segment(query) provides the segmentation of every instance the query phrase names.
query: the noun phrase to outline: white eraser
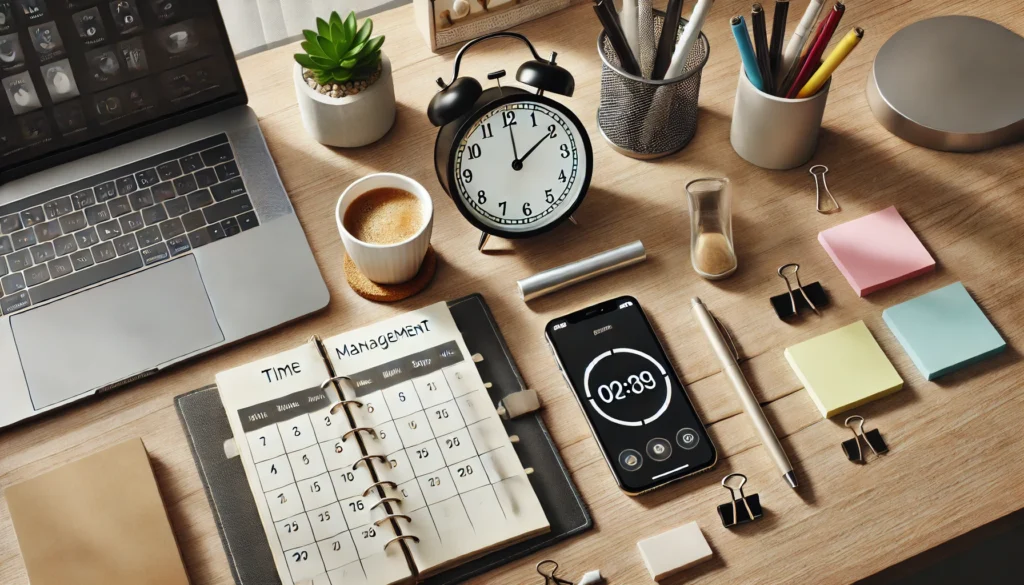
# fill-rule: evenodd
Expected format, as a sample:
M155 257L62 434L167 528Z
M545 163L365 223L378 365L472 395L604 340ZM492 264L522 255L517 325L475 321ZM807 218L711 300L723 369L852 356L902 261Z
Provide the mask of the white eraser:
M596 571L591 571L584 574L577 585L599 585L604 583L604 581L599 570L594 570Z
M713 555L712 551L696 522L691 522L660 535L638 542L637 547L653 580L659 581L671 575L705 561Z

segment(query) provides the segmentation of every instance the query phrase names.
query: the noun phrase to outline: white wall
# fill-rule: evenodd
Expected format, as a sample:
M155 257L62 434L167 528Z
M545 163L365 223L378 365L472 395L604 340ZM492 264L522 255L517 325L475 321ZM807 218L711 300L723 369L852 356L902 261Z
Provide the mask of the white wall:
M326 17L335 10L343 15L354 9L360 17L401 4L408 3L412 0L218 0L235 54L248 53L278 42L299 37L303 29L315 29L315 17Z

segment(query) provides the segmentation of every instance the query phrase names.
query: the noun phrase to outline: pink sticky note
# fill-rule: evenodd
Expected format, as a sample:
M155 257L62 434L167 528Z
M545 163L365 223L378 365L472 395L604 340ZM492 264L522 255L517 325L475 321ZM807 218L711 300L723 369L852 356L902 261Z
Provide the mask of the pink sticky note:
M823 247L858 295L862 297L895 284L934 270L935 261L894 206L883 210L820 232L818 238Z

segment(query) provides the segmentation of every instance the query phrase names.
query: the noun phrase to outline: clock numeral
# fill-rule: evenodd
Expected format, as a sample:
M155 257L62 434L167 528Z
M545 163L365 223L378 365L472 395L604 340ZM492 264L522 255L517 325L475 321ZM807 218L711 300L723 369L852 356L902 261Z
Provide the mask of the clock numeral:
M561 170L558 177L559 181L563 183L567 182L567 178L565 174L564 170Z
M477 200L479 204L485 204L487 199L486 198L485 191L483 190L479 190L477 196Z
M481 156L481 148L479 144L472 144L467 147L469 154L470 161L471 160L475 159Z
M498 204L501 209L502 216L506 216L507 206L507 202L503 201L502 201L498 203Z
M570 153L568 145L564 143L560 145L561 157L564 158L568 158L570 155Z
M531 112L532 127L537 127L536 114L535 112Z
M473 174L471 170L467 169L465 169L462 173L463 178L466 183L468 183L472 182L473 178Z
M517 125L515 111L505 111L502 113L503 123L503 127L511 127L509 126Z
M549 204L554 203L555 199L554 194L553 194L551 189L546 189L545 192L545 201Z
M493 132L490 123L485 123L481 125L482 138L487 139L493 137Z
M523 214L524 216L528 216L532 215L532 211L530 206L529 203L524 203L522 209Z
M553 124L548 126L548 137L553 139L557 137L556 130L556 126Z

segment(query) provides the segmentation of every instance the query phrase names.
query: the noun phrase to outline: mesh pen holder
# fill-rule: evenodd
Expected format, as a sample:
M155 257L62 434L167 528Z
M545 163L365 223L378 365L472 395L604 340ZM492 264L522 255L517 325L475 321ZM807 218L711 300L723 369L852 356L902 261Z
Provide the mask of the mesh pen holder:
M654 159L674 153L685 147L696 134L698 116L698 101L702 70L708 60L710 47L706 36L701 32L688 57L684 75L668 80L651 80L625 73L620 67L619 59L605 33L601 32L596 46L603 62L599 110L597 115L599 131L615 150L624 155L640 159ZM654 11L654 38L659 38L664 20L664 12ZM641 55L640 63L646 75L654 59L652 47L649 55ZM680 34L687 20L680 20Z

